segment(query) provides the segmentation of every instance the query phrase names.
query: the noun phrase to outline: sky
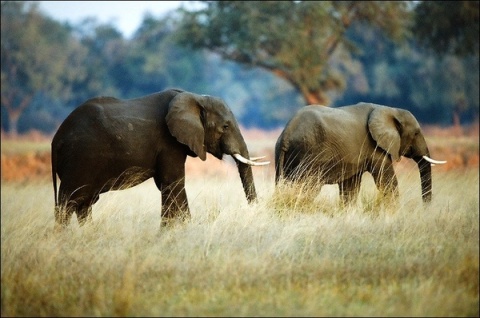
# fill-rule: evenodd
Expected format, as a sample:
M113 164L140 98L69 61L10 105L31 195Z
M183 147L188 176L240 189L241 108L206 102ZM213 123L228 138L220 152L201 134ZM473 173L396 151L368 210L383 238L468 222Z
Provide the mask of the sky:
M178 8L183 4L190 2L188 1L40 1L40 10L56 20L63 22L67 21L73 24L75 24L87 17L95 17L100 23L110 23L123 33L126 38L130 38L139 27L145 13L148 12L155 17L159 17L171 10Z

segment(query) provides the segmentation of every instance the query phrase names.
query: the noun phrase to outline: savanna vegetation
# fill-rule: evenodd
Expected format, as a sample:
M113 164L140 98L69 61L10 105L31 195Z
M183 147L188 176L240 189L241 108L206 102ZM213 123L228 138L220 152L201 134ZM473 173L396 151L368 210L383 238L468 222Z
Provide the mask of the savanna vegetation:
M340 207L337 186L325 186L318 194L307 187L290 188L282 185L275 191L273 167L258 167L254 170L259 199L256 204L247 205L234 163L226 157L222 162L210 156L206 162L191 158L187 162L187 191L192 212L192 221L166 230L160 228L160 196L152 180L130 189L103 194L93 209L94 224L80 228L74 217L67 231L54 234L53 195L49 169L42 170L31 163L37 155L48 154L48 139L34 143L19 140L2 142L1 241L1 316L479 316L479 199L478 134L447 138L435 130L436 136L426 134L433 154L458 164L433 167L433 201L426 206L421 202L418 170L413 162L403 160L395 166L399 178L400 198L396 205L378 200L372 178L366 174L358 203L348 207ZM246 130L244 134L253 154L266 154L273 159L273 145L278 134ZM29 154L30 160L10 162L10 169L33 169L28 177L21 175L4 179L4 164L9 157ZM467 166L456 160L458 153L469 154ZM457 150L442 154L442 146Z
M399 1L393 2L275 1L252 4L239 1L205 1L203 8L194 11L183 8L163 17L146 16L135 34L127 40L114 26L87 19L78 25L62 24L45 15L34 1L1 1L1 316L462 316L479 316L479 104L478 13L479 1ZM127 99L173 87L223 97L239 120L251 155L265 155L272 165L254 169L259 201L248 206L234 164L228 157L221 161L209 156L206 162L189 157L186 164L186 186L193 220L160 230L161 197L152 180L130 189L103 194L93 209L94 223L80 228L74 218L66 231L54 233L54 202L50 163L50 143L53 132L73 108L91 96L110 95ZM429 205L421 201L418 168L406 159L396 164L400 194L398 202L383 202L377 195L371 176L365 174L358 203L340 207L337 186L327 185L319 193L304 185L274 187L273 148L282 127L297 109L312 101L334 106L366 101L409 109L421 122L432 156L449 162L445 165L433 167L433 199Z

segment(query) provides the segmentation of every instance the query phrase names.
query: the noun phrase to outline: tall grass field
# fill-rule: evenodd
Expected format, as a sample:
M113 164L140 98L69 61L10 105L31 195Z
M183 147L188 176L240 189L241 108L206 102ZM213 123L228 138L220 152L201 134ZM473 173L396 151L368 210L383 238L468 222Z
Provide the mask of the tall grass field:
M52 184L48 180L32 182L1 181L1 316L8 316L377 316L479 316L479 168L438 171L433 167L433 201L429 204L422 203L418 169L413 165L398 170L400 196L396 204L378 200L372 177L365 174L358 202L349 206L340 206L337 186L327 185L318 193L301 188L275 187L272 170L254 167L259 202L249 205L246 201L238 174L228 161L221 173L187 176L186 185L192 217L190 222L177 224L170 228L160 228L161 197L152 180L132 188L103 194L93 209L93 223L80 228L74 216L68 228L62 232L54 232L54 201ZM210 158L203 165L217 160Z

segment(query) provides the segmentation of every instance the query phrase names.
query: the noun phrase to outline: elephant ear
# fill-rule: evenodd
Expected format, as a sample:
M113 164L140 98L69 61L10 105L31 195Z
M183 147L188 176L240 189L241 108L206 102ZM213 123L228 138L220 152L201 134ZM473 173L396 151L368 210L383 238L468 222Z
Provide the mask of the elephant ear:
M166 118L167 125L170 132L180 143L187 145L192 152L193 152L204 161L206 160L206 151L204 141L204 126L201 119L203 110L203 107L200 102L199 97L190 93L184 92L178 94L171 100Z
M401 142L400 135L398 128L399 123L395 116L395 109L383 106L377 106L370 114L368 120L368 128L373 139L376 141L377 145L391 155L394 161L400 161L400 146Z

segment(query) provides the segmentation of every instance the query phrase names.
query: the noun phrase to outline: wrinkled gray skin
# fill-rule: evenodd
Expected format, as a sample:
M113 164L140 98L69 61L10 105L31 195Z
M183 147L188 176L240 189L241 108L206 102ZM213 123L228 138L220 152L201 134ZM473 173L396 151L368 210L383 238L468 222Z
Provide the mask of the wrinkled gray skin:
M380 194L398 196L398 183L392 164L403 156L416 160L420 173L422 198L425 203L431 201L432 192L431 164L421 157L430 156L428 148L418 122L410 112L406 110L367 103L359 103L355 105L335 108L314 105L306 106L299 110L287 124L277 141L275 151L276 183L283 178L289 181L301 181L312 180L320 186L324 184L338 184L342 202L346 204L356 200L358 196L362 175L365 171L371 173Z
M52 141L52 173L55 192L55 217L56 227L68 225L71 215L75 212L80 225L91 219L92 206L99 198L100 194L108 191L128 188L143 182L152 177L162 196L162 224L166 224L175 219L189 219L190 215L185 188L185 163L187 155L205 160L207 151L221 160L223 154L231 155L237 153L249 159L248 150L232 112L222 100L214 97L195 94L174 89L170 89L139 98L124 100L108 97L101 97L90 99L73 111L60 126ZM251 202L257 198L251 166L236 161L247 200ZM59 192L57 201L56 173L60 179Z

